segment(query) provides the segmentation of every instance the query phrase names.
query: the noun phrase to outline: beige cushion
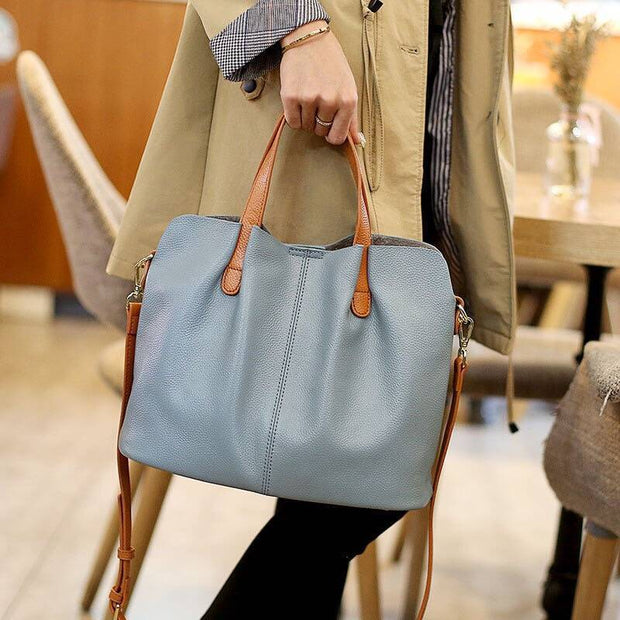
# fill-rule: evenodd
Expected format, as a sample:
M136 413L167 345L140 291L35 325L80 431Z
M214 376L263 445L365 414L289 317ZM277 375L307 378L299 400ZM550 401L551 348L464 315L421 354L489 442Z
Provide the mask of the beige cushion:
M586 272L584 268L579 265L520 256L516 258L516 271L518 283L524 285L547 288L560 281L571 281L585 283L586 279ZM613 269L609 274L606 283L608 287L616 288L620 288L620 269Z
M575 358L581 348L581 335L579 331L564 329L544 329L528 326L518 326L513 356L515 397L519 398L551 400L560 400L566 392L574 375L577 366ZM474 396L503 396L505 392L508 358L472 341L469 352L470 365L464 385L464 392ZM620 338L606 335L602 340L620 342Z

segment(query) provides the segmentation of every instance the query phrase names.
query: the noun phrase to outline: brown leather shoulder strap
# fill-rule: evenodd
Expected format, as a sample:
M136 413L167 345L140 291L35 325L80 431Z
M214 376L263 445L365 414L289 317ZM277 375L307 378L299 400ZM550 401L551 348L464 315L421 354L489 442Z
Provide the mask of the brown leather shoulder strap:
M124 419L133 382L136 337L141 307L141 302L130 302L127 308L127 316L124 367L124 374L122 400L117 439L117 464L120 492L118 496L119 516L119 547L117 552L119 563L116 581L109 594L109 603L114 616L114 620L125 620L124 611L129 590L130 572L131 561L135 555L135 551L131 544L131 532L132 528L131 511L131 488L129 470L129 460L119 451L118 440Z
M466 358L460 354L454 360L451 402L440 447L437 458L433 480L433 491L429 506L428 541L428 557L425 589L416 620L422 620L427 607L430 595L433 565L433 523L434 509L440 477L450 441L457 417L459 404L467 363Z

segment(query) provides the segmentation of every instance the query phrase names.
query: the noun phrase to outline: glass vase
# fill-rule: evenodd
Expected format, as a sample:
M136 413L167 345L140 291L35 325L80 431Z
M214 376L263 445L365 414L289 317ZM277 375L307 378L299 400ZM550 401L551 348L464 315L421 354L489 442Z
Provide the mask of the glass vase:
M591 117L583 111L581 107L575 110L563 105L560 119L549 126L546 131L548 143L548 149L546 163L546 189L548 194L552 196L575 199L584 198L589 195L591 185L592 169L598 142L595 129Z

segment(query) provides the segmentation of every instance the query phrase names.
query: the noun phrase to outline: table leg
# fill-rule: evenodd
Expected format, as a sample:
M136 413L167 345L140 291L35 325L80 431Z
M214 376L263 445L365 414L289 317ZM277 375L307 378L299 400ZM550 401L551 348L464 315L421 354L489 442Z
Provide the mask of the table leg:
M579 568L583 522L581 516L562 507L553 562L549 569L543 595L542 606L549 620L570 620L573 606ZM605 280L611 268L599 266L586 265L587 277L587 301L583 327L583 338L582 349L575 359L579 363L583 356L583 350L587 342L599 339L602 331L602 315L605 292Z
M602 332L602 319L603 307L605 296L605 284L607 276L611 269L607 267L587 265L585 266L587 273L587 300L584 319L583 330L583 342L582 349L577 357L577 362L580 362L583 356L583 349L586 343L593 340L599 340Z
M549 569L543 592L542 606L549 620L570 620L571 617L579 567L582 529L582 517L562 507L559 522L553 563Z

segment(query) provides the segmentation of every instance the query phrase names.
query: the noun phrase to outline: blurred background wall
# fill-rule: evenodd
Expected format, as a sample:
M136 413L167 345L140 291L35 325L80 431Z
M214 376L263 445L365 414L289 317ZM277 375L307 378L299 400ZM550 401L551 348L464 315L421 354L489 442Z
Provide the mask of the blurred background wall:
M0 7L11 13L17 24L21 48L34 50L44 59L75 119L104 169L121 193L128 195L172 59L182 23L184 8L183 4L132 0L0 0ZM18 100L12 144L4 169L0 173L0 284L38 285L61 291L71 291L71 279L62 241L32 141L23 107ZM15 84L15 61L0 66L0 84Z

